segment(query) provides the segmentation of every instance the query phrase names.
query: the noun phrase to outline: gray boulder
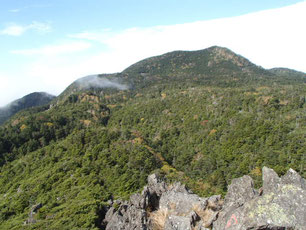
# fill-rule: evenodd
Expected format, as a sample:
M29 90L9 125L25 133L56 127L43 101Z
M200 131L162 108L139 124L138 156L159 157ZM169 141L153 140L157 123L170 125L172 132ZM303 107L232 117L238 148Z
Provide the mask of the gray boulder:
M306 190L306 180L301 177L295 170L291 169L289 169L287 173L281 178L281 183L284 184L292 184L304 190Z
M271 169L264 167L263 170L263 194L259 195L255 191L252 196L253 183L249 183L247 190L242 182L245 182L244 177L234 180L232 184L229 187L229 191L225 199L225 203L223 208L219 215L218 219L213 224L213 230L229 230L233 229L238 230L253 229L251 230L268 229L295 229L306 230L306 201L305 180L298 175L294 170L290 169L286 175L281 178ZM239 194L244 197L242 198L236 195ZM234 190L237 194L233 194ZM236 198L238 202L234 202ZM249 181L250 177L246 180Z
M254 188L253 179L249 176L244 176L240 178L233 179L231 184L228 188L228 190L227 194L225 198L225 205L228 206L235 207L239 207L243 205L243 204L257 196L257 192Z
M277 190L278 187L280 183L280 179L276 172L274 170L267 167L263 167L262 171L263 181L263 191L264 193L268 193L268 192Z
M131 196L128 202L118 202L114 205L118 208L117 209L112 206L107 212L103 221L103 225L105 225L107 230L143 230L148 229L148 222L149 220L148 215L150 210L155 210L158 206L159 202L159 198L162 193L166 191L166 184L155 174L148 176L148 185L144 187L144 188L141 194L135 194Z
M165 229L174 229L185 230L184 226L188 223L188 229L192 229L202 227L206 227L211 226L212 222L216 219L218 212L221 208L220 202L221 196L214 196L210 198L202 198L198 196L187 190L184 186L179 183L175 183L173 187L161 195L157 212L161 210L166 210L167 214L165 222ZM181 217L181 221L178 221L179 217Z
M136 194L132 195L129 201L115 204L118 208L111 207L107 212L103 223L107 230L129 230L133 229L138 230L154 229L179 230L185 230L192 229L203 230L207 227L212 225L212 223L216 218L218 212L221 208L220 202L221 196L214 196L210 198L201 198L190 191L183 185L176 183L172 185L168 185L155 174L148 176L148 185L145 186L141 194Z

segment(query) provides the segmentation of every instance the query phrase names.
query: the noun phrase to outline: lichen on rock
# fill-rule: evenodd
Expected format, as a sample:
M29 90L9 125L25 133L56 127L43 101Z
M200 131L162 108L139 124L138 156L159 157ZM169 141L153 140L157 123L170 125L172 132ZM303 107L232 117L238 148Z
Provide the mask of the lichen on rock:
M229 191L233 191L233 187L238 189L236 194L229 192L226 196L223 208L219 215L218 219L214 222L213 227L214 230L228 230L235 229L240 230L250 229L254 230L265 229L297 229L302 230L306 229L306 206L305 202L306 198L306 193L304 185L304 179L297 174L294 170L290 169L285 176L279 178L277 174L271 169L264 167L263 170L263 191L262 195L258 193L251 199L248 199L248 194L244 193L245 187L243 184L237 185L237 181L243 181L242 178L236 179L233 182L229 187ZM232 200L236 199L238 194L245 196L244 197L245 202L238 207L233 204ZM240 196L239 200L243 200Z

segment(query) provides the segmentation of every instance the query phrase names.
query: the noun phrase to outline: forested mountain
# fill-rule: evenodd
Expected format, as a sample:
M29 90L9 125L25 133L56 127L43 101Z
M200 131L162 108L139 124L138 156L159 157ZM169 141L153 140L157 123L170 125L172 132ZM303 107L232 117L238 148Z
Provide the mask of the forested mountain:
M27 95L19 99L14 101L6 106L2 108L0 108L0 124L4 123L5 121L15 114L21 110L22 110L33 107L48 104L51 100L55 98L55 96L42 92L36 92Z
M302 78L305 77L305 73L301 72L286 68L275 68L268 70L274 74L285 77L287 76L288 77L293 77L291 76L300 77Z
M278 174L283 174L291 167L305 178L305 151L306 119L305 115L306 75L289 70L266 70L225 48L212 47L201 51L177 51L140 61L120 73L88 76L73 83L59 96L48 105L22 111L14 116L0 128L0 229L104 229L102 222L108 200L127 199L130 195L143 187L149 174L153 172L164 175L169 182L178 181L185 183L195 192L200 195L225 194L227 186L232 179L247 174L253 178L257 187L261 186L261 168L265 166L273 168ZM28 218L32 205L41 204L40 208L31 217L30 223L23 224Z

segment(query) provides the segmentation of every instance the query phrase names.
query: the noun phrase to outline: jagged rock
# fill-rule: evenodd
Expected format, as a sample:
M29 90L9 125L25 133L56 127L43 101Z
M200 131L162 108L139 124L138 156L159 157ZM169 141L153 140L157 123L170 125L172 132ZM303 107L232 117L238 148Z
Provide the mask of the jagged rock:
M139 200L135 199L136 203L129 202L125 202L121 204L117 211L113 209L115 208L111 208L106 214L105 222L107 223L106 228L106 230L117 230L132 229L143 230L147 229L146 224L147 226L147 216L145 212L142 208L137 205L137 203L139 204L141 197L139 196Z
M224 206L217 219L213 224L213 229L216 230L231 230L233 229L238 230L253 229L251 230L268 229L273 229L277 230L286 229L306 229L306 219L305 215L306 211L306 206L305 202L306 198L306 193L304 185L305 180L298 175L294 170L290 169L286 175L281 178L271 169L264 167L263 170L263 195L260 196L255 193L253 197L249 197L243 200L239 200L240 206L235 205L232 194L230 192L235 190L238 194L246 194L243 183L240 187L238 187L235 179L229 187L229 194L226 197ZM241 179L239 180L243 181L243 177L238 179ZM252 187L247 189L251 191Z
M215 230L262 230L266 229L275 230L295 229L300 230L304 230L306 225L306 202L305 180L298 173L291 169L281 179L271 168L263 167L263 187L261 192L255 191L252 179L248 176L244 176L233 180L229 188L223 204L220 196L213 196L209 198L202 198L194 194L183 185L179 183L168 185L160 178L155 174L148 177L148 185L145 186L141 194L132 195L129 202L116 201L112 202L112 206L107 212L103 223L107 230L145 230L149 229L160 230L205 230L213 228Z
M193 194L191 194L186 190L177 191L176 187L175 189L171 189L168 191L162 194L159 204L159 208L170 210L172 214L179 216L186 216L190 214L197 206L201 209L207 205L207 199L198 197L197 195Z
M262 171L263 179L263 192L267 192L276 190L280 182L280 179L276 172L274 170L267 167L263 167Z
M166 229L170 230L174 229L179 230L198 229L200 230L211 225L217 216L217 212L222 208L219 203L221 196L214 196L210 198L202 198L190 192L184 185L177 183L169 186L155 174L148 177L148 185L145 186L141 194L136 194L132 195L129 202L122 202L117 210L113 207L110 208L106 214L104 221L107 230L111 230L150 229Z
M147 190L151 195L153 194L157 194L155 195L159 196L167 190L167 186L165 182L158 176L155 174L153 174L148 177L148 185L149 186L145 187L144 191Z
M233 179L231 185L229 186L227 194L225 198L225 205L233 207L233 206L238 207L242 205L246 202L254 198L257 194L258 193L254 190L254 186L252 178L248 176L243 176L243 177L235 179Z
M306 190L306 180L301 177L295 170L291 169L289 169L287 173L281 178L281 183L284 184L293 184L298 187L302 189Z
M147 229L148 223L148 210L154 210L158 207L159 201L159 197L162 193L166 191L166 186L165 182L160 179L156 174L148 176L148 185L144 187L144 188L141 194L135 194L131 196L129 202L118 203L115 205L120 207L116 211L114 207L110 208L106 214L104 221L106 226L106 230L117 230L132 229L143 230Z
M202 198L196 195L191 192L183 185L176 183L167 189L160 197L158 210L154 213L165 212L165 229L175 229L179 230L192 229L201 229L201 227L206 227L210 226L212 222L216 217L218 212L221 208L219 202L221 198L220 196L216 196L209 198ZM154 214L150 221L157 223L156 218ZM158 218L161 215L157 215Z
M117 210L113 207L110 207L108 211L107 211L103 221L105 223L102 225L105 225L110 222L111 222L112 218L116 211Z

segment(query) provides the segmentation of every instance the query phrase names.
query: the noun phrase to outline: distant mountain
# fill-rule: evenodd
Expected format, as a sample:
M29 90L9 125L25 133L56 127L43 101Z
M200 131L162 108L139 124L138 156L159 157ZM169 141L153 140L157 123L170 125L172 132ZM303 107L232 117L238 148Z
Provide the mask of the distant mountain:
M287 76L304 77L305 79L306 75L306 74L302 72L291 69L285 68L273 68L269 70L270 72L279 76Z
M206 49L195 51L175 51L142 60L132 65L120 73L93 75L81 78L71 84L59 97L59 99L63 97L79 91L94 90L98 91L102 90L120 89L138 89L151 87L153 85L179 84L200 85L207 85L223 87L230 87L250 85L258 85L268 83L272 81L286 84L288 81L297 80L305 83L305 73L295 71L283 68L279 68L268 70L254 64L247 59L226 48L217 46Z
M44 105L48 103L53 99L56 97L54 96L44 92L34 92L12 102L6 106L2 108L0 108L0 124L4 123L5 121L15 114L20 111L28 108L33 107Z
M189 80L194 78L197 73L203 78L215 77L214 80L217 80L223 77L223 75L230 73L230 76L234 74L245 75L252 73L270 75L266 70L252 63L247 59L237 54L226 48L214 46L207 49L196 51L176 51L164 54L164 55L154 57L146 59L135 64L123 71L123 73L129 75L137 73L141 75L142 77L150 75L159 75L172 77L173 75L180 76L184 75L189 77Z

